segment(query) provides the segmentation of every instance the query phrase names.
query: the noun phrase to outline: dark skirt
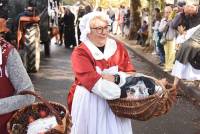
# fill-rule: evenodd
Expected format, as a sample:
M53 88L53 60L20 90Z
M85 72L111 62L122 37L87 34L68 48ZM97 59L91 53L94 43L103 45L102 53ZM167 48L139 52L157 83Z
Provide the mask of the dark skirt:
M181 45L181 46L176 55L176 61L177 59L180 63L185 64L187 64L189 62L194 68L199 69L200 69L200 67L197 67L199 63L198 64L198 60L200 57L198 59L198 56L200 52L200 44L192 39L190 39L186 41L182 44Z

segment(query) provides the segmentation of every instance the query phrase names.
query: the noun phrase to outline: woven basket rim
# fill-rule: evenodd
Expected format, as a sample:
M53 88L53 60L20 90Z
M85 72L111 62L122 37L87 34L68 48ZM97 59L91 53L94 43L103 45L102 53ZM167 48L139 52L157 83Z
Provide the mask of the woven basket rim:
M126 101L142 101L156 97L161 97L165 94L175 89L176 88L171 85L173 84L166 84L171 86L171 88L164 88L163 92L158 93L158 92L152 95L147 96L144 98L134 99L136 98L120 98L112 100L107 100L108 102L117 101L115 100Z
M9 133L13 132L11 130L11 122L14 118L15 117L19 115L19 114L23 114L22 113L25 109L29 107L39 105L37 104L42 104L46 105L42 102L35 102L22 108L16 111L9 120L7 124L7 129ZM69 112L66 107L66 106L60 103L53 101L48 101L49 103L54 105L61 106L65 111L65 116L61 119L64 119L65 118L68 113L69 115Z
M41 104L45 104L42 102L35 102L22 108L16 111L11 118L12 118L16 115L20 113L22 111L26 109L26 108L31 106ZM52 104L58 105L64 108L66 112L66 114L70 114L69 113L67 109L65 105L64 107L64 105L57 102L51 101L47 101Z

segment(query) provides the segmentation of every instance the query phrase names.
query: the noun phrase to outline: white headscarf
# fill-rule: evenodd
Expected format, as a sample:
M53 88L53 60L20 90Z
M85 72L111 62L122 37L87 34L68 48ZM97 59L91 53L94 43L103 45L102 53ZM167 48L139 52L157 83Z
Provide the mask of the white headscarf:
M97 16L101 16L105 17L108 23L110 24L112 22L108 15L102 12L96 11L92 11L94 12L91 12L85 15L81 18L79 26L81 33L80 39L83 43L87 38L87 34L90 33L91 29L90 31L90 22L93 18Z

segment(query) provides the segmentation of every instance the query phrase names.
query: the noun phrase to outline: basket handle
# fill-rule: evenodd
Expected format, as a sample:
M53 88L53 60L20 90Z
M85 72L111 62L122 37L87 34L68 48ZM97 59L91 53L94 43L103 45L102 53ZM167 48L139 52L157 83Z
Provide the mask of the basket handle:
M45 104L52 113L54 116L55 114L56 119L58 124L61 125L63 124L61 117L59 115L58 111L56 110L55 109L47 100L43 98L39 95L36 93L32 91L22 91L17 94L22 95L32 95L36 97L38 99Z

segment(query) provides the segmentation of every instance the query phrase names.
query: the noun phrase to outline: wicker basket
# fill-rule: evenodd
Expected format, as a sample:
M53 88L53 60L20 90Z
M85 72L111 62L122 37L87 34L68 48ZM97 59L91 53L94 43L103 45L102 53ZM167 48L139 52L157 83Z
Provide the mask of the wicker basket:
M27 116L31 114L34 114L37 118L35 119L41 118L36 114L40 114L38 112L39 108L44 108L48 110L48 115L54 115L56 118L58 125L52 129L45 133L46 134L70 134L71 127L72 125L71 121L71 117L68 111L64 105L54 102L48 101L43 98L37 94L33 92L29 91L24 91L19 94L23 95L27 94L32 95L39 99L42 102L38 102L31 104L33 105L26 106L26 107L19 110L14 114L7 124L7 129L10 134L23 134L27 131L24 129L27 129L28 121L27 123L28 118ZM19 128L15 128L14 125L15 124L21 124L22 128L19 133Z
M156 79L152 77L148 76L144 76L154 80L156 84L160 85L163 89L163 92L160 94L156 93L145 98L137 100L133 98L124 98L113 100L109 100L108 103L113 112L114 113L118 116L137 120L144 121L156 116L160 116L167 113L170 109L172 105L176 100L176 88L171 85L168 84L165 88L162 83L161 83Z

